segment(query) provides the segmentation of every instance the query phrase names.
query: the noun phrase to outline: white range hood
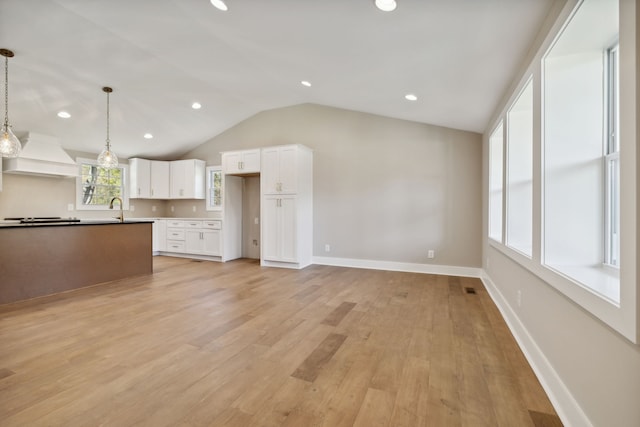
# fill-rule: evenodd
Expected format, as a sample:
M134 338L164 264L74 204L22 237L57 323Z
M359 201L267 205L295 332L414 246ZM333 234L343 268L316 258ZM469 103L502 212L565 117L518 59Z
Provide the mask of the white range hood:
M58 138L31 132L23 134L19 138L23 146L22 150L17 158L8 158L4 159L4 165L3 169L5 173L24 174L31 174L47 176L53 176L74 177L78 175L78 167L76 163L64 150L60 145Z

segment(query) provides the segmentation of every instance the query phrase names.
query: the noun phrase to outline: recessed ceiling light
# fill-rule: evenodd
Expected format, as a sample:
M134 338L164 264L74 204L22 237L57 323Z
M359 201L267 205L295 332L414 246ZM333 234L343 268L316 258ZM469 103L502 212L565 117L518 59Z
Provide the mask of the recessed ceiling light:
M152 139L153 137L153 135L149 133L145 133L143 137L146 139Z
M69 113L65 111L61 111L57 113L57 116L61 118L69 118L71 117L70 113Z
M388 12L395 10L397 6L397 4L395 0L375 0L375 4L377 8L383 11Z
M191 107L196 110L201 108L203 106L198 102L194 102Z
M312 86L310 82L305 80L301 81L301 83L303 86L310 87Z
M218 9L223 11L227 11L229 9L223 0L210 0L211 4Z
M414 94L407 94L406 96L405 94L405 99L409 100L410 101L416 101L418 99L416 95Z

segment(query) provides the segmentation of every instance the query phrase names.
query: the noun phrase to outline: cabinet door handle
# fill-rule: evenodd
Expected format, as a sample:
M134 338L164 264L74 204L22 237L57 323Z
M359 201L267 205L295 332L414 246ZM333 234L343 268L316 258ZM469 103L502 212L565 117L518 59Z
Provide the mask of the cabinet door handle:
M139 197L141 193L141 190L142 189L138 188L138 193L137 191L138 195Z

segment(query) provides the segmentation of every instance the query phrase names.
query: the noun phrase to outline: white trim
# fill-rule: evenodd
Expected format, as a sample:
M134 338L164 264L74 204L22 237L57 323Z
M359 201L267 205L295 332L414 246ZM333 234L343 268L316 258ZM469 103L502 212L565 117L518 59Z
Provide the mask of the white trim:
M482 270L481 268L441 265L410 263L359 259L341 258L313 256L313 264L345 267L369 269L406 272L456 276L480 278Z
M507 301L483 269L480 277L494 303L498 308L507 325L552 403L563 424L568 427L576 426L585 427L593 427L593 425L560 377Z

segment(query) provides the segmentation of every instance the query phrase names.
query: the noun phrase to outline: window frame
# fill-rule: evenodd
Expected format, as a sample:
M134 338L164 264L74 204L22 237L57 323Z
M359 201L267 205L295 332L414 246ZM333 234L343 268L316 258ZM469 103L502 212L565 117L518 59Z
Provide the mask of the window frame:
M505 136L505 121L501 118L493 127L489 137L489 164L488 195L489 199L488 204L488 215L489 219L488 226L488 236L490 240L502 244L505 237L505 201L504 197L505 193ZM499 205L492 209L492 196L493 192L492 183L492 177L495 171L494 166L500 166L500 174L499 178L500 188L494 191L499 191L500 195L500 201ZM500 156L501 160L498 164L494 165L493 161L494 139L500 136ZM496 233L492 235L492 224L494 221L494 215L499 215L499 229L499 237Z
M97 211L106 211L110 210L108 204L92 205L84 205L83 200L82 166L85 165L97 166L97 159L91 159L78 157L76 160L79 172L76 178L76 210ZM123 210L129 210L129 187L128 183L129 179L129 168L127 164L120 163L117 168L121 170L121 175L122 179L121 186L121 191L123 203Z
M604 240L605 244L603 264L608 267L618 269L620 265L620 167L619 113L619 41L617 41L604 52L606 62L605 73L605 83L607 104L605 108L606 114L606 133L603 139L604 151L605 153L603 159L605 165L604 169L605 189L605 233Z

